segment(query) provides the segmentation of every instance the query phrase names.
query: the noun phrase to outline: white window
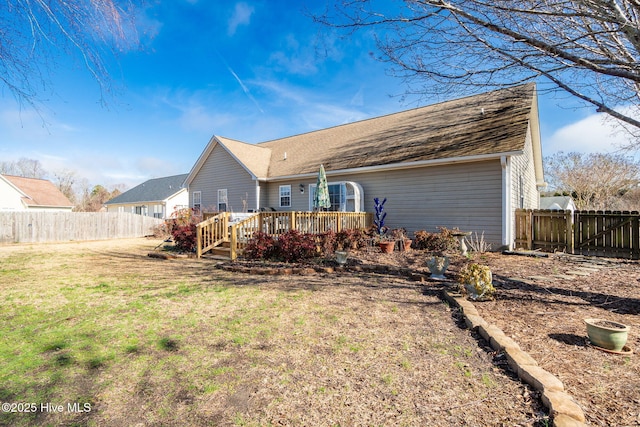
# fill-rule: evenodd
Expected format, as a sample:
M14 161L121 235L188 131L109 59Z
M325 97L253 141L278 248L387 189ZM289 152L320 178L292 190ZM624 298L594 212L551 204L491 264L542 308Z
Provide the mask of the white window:
M200 212L201 210L201 191L194 191L192 195L192 207L196 212Z
M279 206L282 207L291 207L291 185L283 185L279 186L279 199L280 201Z
M155 204L157 205L153 205L153 217L162 219L164 216L164 212L163 205L161 205Z
M344 182L340 182L328 183L328 187L331 206L328 210L332 211L349 212L359 212L363 211L364 203L364 193L360 184L353 182L348 181ZM316 190L316 184L309 185L309 210L313 210L313 201Z
M227 189L218 189L217 193L218 195L218 211L221 212L226 212L227 210L228 202L227 193Z

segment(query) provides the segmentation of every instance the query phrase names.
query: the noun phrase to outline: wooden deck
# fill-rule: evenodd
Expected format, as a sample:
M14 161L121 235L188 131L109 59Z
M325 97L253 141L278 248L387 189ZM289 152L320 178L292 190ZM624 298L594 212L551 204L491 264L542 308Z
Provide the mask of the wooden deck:
M250 217L234 223L230 223L230 213L224 212L211 216L207 214L207 219L196 226L197 234L197 255L199 259L207 252L214 251L220 255L224 254L233 260L241 253L255 232L261 231L270 235L277 237L291 230L297 230L303 233L318 234L331 230L337 232L347 229L364 229L370 226L372 222L372 214L363 212L260 212Z

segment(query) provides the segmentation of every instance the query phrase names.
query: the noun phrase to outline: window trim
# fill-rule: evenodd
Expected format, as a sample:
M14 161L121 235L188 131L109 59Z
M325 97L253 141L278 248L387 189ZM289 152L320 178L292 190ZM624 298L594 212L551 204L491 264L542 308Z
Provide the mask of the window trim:
M225 187L224 189L218 189L217 192L217 204L218 212L224 212L228 211L229 206L228 201L228 191ZM223 205L222 207L221 209L221 205Z
M291 207L292 205L292 194L291 185L280 185L279 188L279 207ZM288 198L288 204L283 204L283 199L285 199ZM285 192L283 195L283 190L285 190Z
M202 192L200 191L194 191L192 194L192 207L195 211L199 212L201 211L202 197ZM197 197L197 204L196 202L196 195Z

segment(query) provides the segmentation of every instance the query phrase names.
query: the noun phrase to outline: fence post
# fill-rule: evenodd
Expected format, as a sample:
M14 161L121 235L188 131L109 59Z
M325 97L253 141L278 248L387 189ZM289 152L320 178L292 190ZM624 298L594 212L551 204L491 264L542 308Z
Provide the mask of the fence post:
M574 235L573 231L574 217L574 212L566 210L565 212L566 218L566 233L567 253L574 254Z
M527 240L527 250L533 250L534 232L534 211L528 208L525 212L526 214L524 218L525 220Z

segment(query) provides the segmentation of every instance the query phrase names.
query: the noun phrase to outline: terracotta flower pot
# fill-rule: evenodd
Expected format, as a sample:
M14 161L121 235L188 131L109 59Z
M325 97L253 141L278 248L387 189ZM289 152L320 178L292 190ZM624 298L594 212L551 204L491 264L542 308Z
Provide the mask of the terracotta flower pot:
M379 243L380 250L384 253L391 253L394 251L395 243L396 242L388 241L383 241Z
M411 250L412 239L405 239L404 242L404 251L408 251Z

